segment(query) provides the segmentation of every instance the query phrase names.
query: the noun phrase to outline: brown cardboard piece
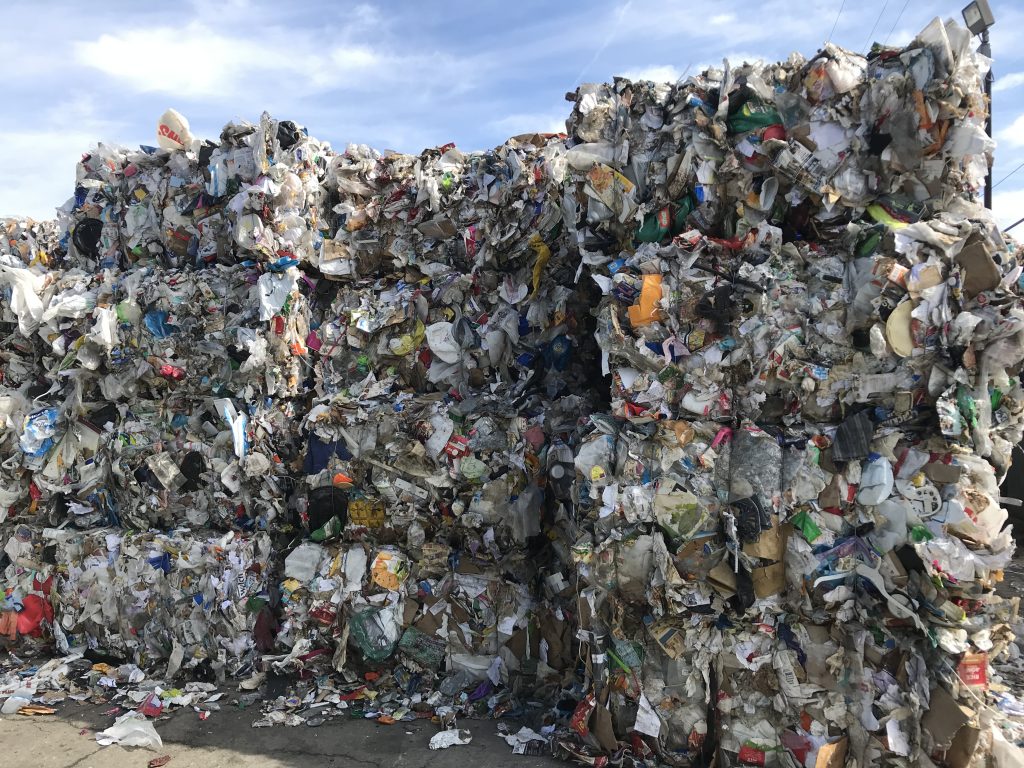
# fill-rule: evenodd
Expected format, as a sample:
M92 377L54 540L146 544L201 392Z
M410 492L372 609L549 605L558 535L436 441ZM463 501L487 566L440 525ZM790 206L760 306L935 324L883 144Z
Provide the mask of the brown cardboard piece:
M925 465L924 470L927 477L934 483L938 485L952 484L958 482L964 469L961 465L947 464L940 462L931 462Z
M968 298L972 298L983 291L990 290L998 286L1000 279L1000 273L998 267L993 260L984 239L979 233L974 232L954 260L963 268L963 289Z
M785 562L779 562L769 566L752 569L751 576L754 592L758 598L764 598L781 593L785 588Z
M941 750L949 748L960 730L966 726L975 716L974 710L957 702L953 696L940 686L936 686L931 689L929 709L922 719L921 724L922 729L930 734L937 748Z
M539 657L540 643L540 634L536 626L529 626L531 627L518 629L509 639L505 644L520 661L528 657L535 659Z
M512 137L512 140L525 144L531 144L536 147L541 148L546 146L549 138L553 136L560 135L555 133L525 133Z
M455 572L462 574L482 574L483 572L481 568L467 558L461 558Z
M829 483L820 493L818 497L818 503L821 508L832 508L840 506L840 476L835 473Z
M421 606L416 600L407 600L404 606L404 612L402 626L407 627L413 622Z
M931 264L920 267L914 280L906 279L908 291L912 297L919 298L922 292L927 289L938 285L945 280L942 268L937 264Z
M662 620L651 625L649 632L653 638L667 655L673 659L679 659L686 651L684 627L669 620Z
M809 149L813 151L817 151L817 145L810 139L810 126L806 123L802 123L794 126L789 130L787 130L787 136L794 138Z
M428 610L412 625L418 630L429 636L435 636L438 629L440 629L443 619L443 613L433 614Z
M728 599L736 594L736 576L726 559L710 570L708 576L708 581L712 587L718 591L724 599Z
M697 574L701 565L704 560L704 555L703 550L706 539L689 540L681 546L675 554L674 558L677 568L680 568L684 577L692 576Z
M977 728L968 725L959 729L946 753L945 761L949 768L967 768L971 762L977 747L981 731Z
M844 736L838 741L822 745L819 749L815 763L815 768L844 768L848 744L848 737Z
M446 216L439 216L431 220L425 221L417 225L417 229L425 236L429 238L442 239L449 239L457 234L458 230L455 224Z
M569 633L569 624L565 621L560 622L552 615L549 619L540 623L540 634L542 639L547 642L548 648L547 653L548 659L547 664L558 671L567 668L571 662L571 643Z
M592 713L590 721L590 730L604 751L611 754L618 750L618 742L615 736L611 713L604 705L598 704Z
M909 579L909 575L902 563L893 551L888 551L879 563L879 570L882 575L891 579L896 586L900 588L905 587L908 583Z
M864 658L871 666L876 667L881 666L884 659L884 655L879 647L870 642L867 642L864 647Z
M839 470L836 466L832 457L833 451L831 446L822 450L819 455L819 466L826 472L833 475L837 474ZM838 480L834 477L832 481L835 485L838 495Z
M545 594L549 597L553 597L557 596L568 597L574 594L574 590L571 581L566 579L564 575L560 571L556 571L545 578L544 584Z
M743 544L743 550L746 555L773 561L781 561L784 555L789 526L781 525L773 514L774 523L772 528L761 532L759 540L755 543L747 543Z
M706 580L707 573L722 553L722 549L718 544L718 534L713 532L708 534L701 534L681 545L674 557L674 562L681 575L688 580ZM705 552L706 548L711 551Z

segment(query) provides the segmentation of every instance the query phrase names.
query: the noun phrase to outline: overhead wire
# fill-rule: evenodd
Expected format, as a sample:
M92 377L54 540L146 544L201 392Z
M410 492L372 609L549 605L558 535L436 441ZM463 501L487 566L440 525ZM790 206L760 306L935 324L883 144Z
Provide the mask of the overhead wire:
M993 184L992 188L994 189L1014 175L1022 168L1024 168L1024 162L1022 162L1011 171L1003 177L998 181Z
M884 13L887 8L888 0L884 0L882 7L867 37L864 47L865 53L869 50L872 42L872 38Z
M845 5L845 0L842 0L841 4L832 28L826 41L826 42L830 42L834 34L837 27L839 21L842 15Z
M896 28L904 12L909 4L910 0L905 0L904 4L896 18L892 26L883 43L883 46L888 44L889 39L892 35Z

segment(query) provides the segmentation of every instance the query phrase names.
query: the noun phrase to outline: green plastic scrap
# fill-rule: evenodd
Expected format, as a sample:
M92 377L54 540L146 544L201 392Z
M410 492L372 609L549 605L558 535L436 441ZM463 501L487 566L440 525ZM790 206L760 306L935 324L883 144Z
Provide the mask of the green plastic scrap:
M613 638L613 644L615 649L615 653L608 651L609 655L626 671L637 669L641 667L643 660L643 648L640 644L626 640L617 638Z
M772 125L782 124L782 120L779 114L773 106L753 101L746 101L742 107L730 116L727 121L729 132L734 134L749 132Z
M437 638L429 636L414 627L409 627L404 632L399 642L399 652L417 664L429 670L437 670L444 659L446 647L444 642Z
M809 543L813 543L822 533L821 529L806 510L802 511L790 518L789 521L804 537Z
M994 411L998 410L1002 402L1003 394L998 388L993 388L990 392L990 397L991 409Z
M323 526L313 531L310 535L310 539L315 542L321 542L331 540L339 536L343 528L343 524L337 515L330 518Z
M958 408L968 426L973 427L977 427L977 405L967 388L960 386L957 392L957 402Z
M918 524L910 528L910 538L915 543L922 543L934 539L934 534L929 529L922 525Z
M691 197L687 195L673 203L647 215L642 224L637 230L634 237L637 242L650 243L659 243L669 236L673 236L682 232L685 226L686 219L693 210L693 202Z
M362 654L365 660L372 662L381 662L390 657L398 643L387 638L385 630L379 618L380 608L370 608L354 615L350 621L350 636L353 642Z

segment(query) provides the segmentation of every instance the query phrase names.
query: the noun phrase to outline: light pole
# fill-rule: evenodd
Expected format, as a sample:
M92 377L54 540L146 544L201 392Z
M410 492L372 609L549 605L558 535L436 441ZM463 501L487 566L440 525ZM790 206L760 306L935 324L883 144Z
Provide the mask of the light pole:
M992 53L990 45L989 28L993 25L995 20L987 0L975 0L963 8L962 13L965 23L972 34L981 36L981 43L978 50L981 54L991 59ZM984 79L984 90L987 102L986 133L992 138L992 86L994 77L991 65ZM992 209L992 159L989 158L985 184L984 199L984 204L987 209Z

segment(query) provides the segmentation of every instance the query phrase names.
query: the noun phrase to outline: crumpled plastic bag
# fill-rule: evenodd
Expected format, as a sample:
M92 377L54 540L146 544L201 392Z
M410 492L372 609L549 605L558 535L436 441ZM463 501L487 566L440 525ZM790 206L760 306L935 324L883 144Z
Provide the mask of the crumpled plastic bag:
M171 150L179 150L188 149L191 145L193 140L189 122L183 115L172 108L168 108L159 119L157 129L157 141L161 148Z
M472 735L470 731L465 729L456 730L452 729L439 732L432 737L429 743L429 748L433 750L446 749L452 746L469 744L472 740Z
M31 704L31 698L18 695L12 695L5 700L0 710L0 714L15 714L21 709Z
M522 745L532 741L547 741L548 737L523 725L519 731L513 734L503 734L502 737L510 747L514 748L518 745Z
M123 746L162 747L162 741L153 724L141 714L133 711L127 713L116 719L112 726L96 734L96 741L102 746L117 744Z
M15 267L3 264L0 268L0 284L11 288L10 307L18 318L19 332L24 336L29 337L37 330L44 311L44 305L40 297L45 280L45 274L39 271Z

